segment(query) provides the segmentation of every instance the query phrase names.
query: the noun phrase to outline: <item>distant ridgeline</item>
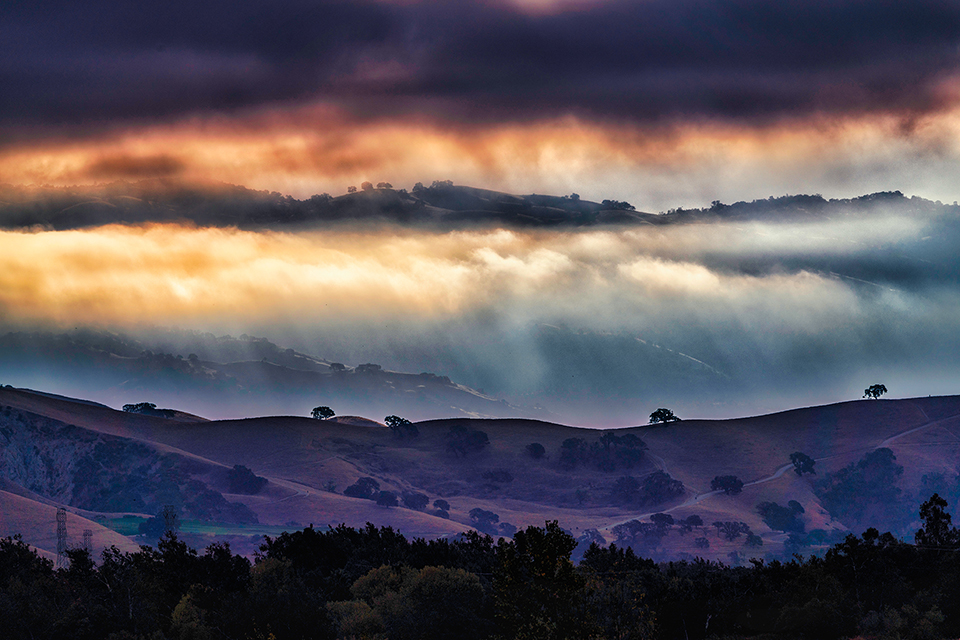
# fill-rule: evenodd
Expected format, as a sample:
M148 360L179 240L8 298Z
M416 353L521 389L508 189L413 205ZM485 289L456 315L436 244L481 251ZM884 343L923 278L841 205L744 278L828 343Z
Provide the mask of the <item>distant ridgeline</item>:
M180 330L158 330L149 339L94 329L79 329L65 333L15 332L0 335L0 375L9 380L15 378L17 386L39 386L49 379L70 380L75 393L103 399L104 390L122 389L124 394L171 404L177 402L181 411L187 403L198 413L244 401L247 412L289 412L289 404L302 398L310 403L318 396L336 399L339 412L405 413L413 417L442 415L547 416L544 410L518 407L457 384L447 376L427 372L413 373L389 371L372 362L351 367L280 347L266 339L243 335L238 338ZM123 411L166 418L177 418L178 411L160 408L153 402L123 404ZM257 407L256 402L272 402L276 404Z
M224 545L212 545L201 555L169 533L156 546L128 554L109 548L96 563L83 548L66 551L70 567L56 570L17 538L0 539L0 636L12 639L72 637L107 638L348 638L474 640L489 638L685 638L730 637L837 639L847 637L922 639L953 638L960 636L960 536L934 495L920 510L924 523L914 546L872 529L832 546L822 558L796 558L788 563L756 561L746 568L699 560L658 564L617 547L588 546L578 567L570 558L578 542L555 522L525 529L498 541L473 531L456 539L409 540L390 527L307 529L265 539L253 564Z
M82 228L114 223L188 222L204 226L272 227L279 225L387 221L405 225L450 228L491 224L521 227L574 227L603 225L665 224L720 220L765 220L826 217L893 205L905 211L947 209L944 205L915 197L907 199L898 191L877 193L850 199L826 199L819 195L793 195L727 205L717 201L705 209L674 209L662 214L637 212L631 203L616 200L586 201L576 193L565 196L517 195L456 185L449 181L435 181L428 188L419 183L409 192L381 182L376 188L369 183L342 196L333 197L325 193L300 200L274 192L258 191L228 184L194 184L165 180L147 180L134 183L121 182L87 187L40 188L0 185L0 228L45 227L55 229Z

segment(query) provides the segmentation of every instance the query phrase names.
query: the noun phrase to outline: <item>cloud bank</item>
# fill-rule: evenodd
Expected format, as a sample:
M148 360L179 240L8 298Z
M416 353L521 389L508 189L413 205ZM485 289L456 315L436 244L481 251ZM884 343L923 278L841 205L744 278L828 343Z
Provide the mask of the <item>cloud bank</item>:
M935 208L845 215L801 222L728 222L583 231L501 230L430 232L391 227L360 232L344 228L295 233L183 227L178 225L112 226L80 231L0 232L0 307L9 327L92 324L144 331L151 325L174 325L222 333L265 335L282 345L349 364L373 361L398 370L431 371L515 400L542 403L573 418L594 423L635 422L648 405L668 402L687 415L722 416L858 397L864 387L881 380L897 395L954 392L960 376L955 363L960 352L960 265L953 250L960 237L955 211Z

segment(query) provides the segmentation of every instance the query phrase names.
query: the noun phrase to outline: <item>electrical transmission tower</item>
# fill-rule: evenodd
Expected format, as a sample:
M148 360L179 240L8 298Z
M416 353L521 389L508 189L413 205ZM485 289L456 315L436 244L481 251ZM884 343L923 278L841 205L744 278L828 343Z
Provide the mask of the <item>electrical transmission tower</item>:
M66 512L64 508L58 508L56 516L57 528L57 568L66 566L67 535L66 526Z
M175 533L179 531L180 525L179 515L175 506L173 505L165 505L161 511L161 515L164 521L165 533Z
M83 547L87 552L88 554L92 554L92 530L88 529L83 530Z

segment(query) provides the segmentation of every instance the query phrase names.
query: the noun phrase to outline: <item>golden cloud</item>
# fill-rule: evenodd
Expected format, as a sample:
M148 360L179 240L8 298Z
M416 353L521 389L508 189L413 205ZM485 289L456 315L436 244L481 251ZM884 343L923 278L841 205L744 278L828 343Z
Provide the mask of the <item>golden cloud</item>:
M337 230L285 233L154 224L142 226L113 226L76 231L0 232L0 316L23 322L134 324L227 324L284 321L307 324L354 319L372 323L383 317L414 322L491 311L517 321L554 317L590 325L602 317L605 322L633 321L651 314L675 313L681 316L713 314L793 317L799 328L810 318L848 312L857 306L856 296L834 278L807 273L754 276L716 271L698 262L696 246L704 247L717 228L645 229L627 232L591 231L566 233L495 231L428 233L390 228L378 232ZM683 236L700 236L700 240L679 240ZM686 244L685 257L675 255ZM757 246L767 238L756 236Z
M188 180L219 181L306 197L322 191L337 195L366 180L404 186L439 179L519 193L581 193L586 199L624 199L647 211L775 195L816 192L845 197L883 189L916 187L921 196L955 199L955 187L943 177L953 173L938 170L960 159L960 111L935 114L906 123L892 116L866 116L841 120L818 117L748 127L711 122L643 127L583 121L573 117L484 127L444 125L416 118L361 121L325 104L306 107L275 108L234 116L197 117L170 124L127 128L99 137L8 147L0 151L0 174L10 183L66 185L134 178L176 175Z

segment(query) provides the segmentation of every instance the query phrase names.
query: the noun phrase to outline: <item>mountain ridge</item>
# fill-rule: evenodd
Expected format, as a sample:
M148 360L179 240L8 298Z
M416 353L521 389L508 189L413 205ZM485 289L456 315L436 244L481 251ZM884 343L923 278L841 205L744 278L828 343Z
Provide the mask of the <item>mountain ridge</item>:
M66 230L113 224L186 223L200 226L256 228L295 228L306 225L381 224L448 229L496 225L520 228L568 228L682 224L719 221L802 220L867 213L879 207L957 212L958 208L889 190L845 199L827 199L817 194L784 196L725 204L715 200L709 208L676 208L660 213L639 212L628 202L607 199L597 202L582 199L576 193L564 196L534 194L520 195L454 184L449 181L434 181L428 188L419 183L410 191L382 185L333 197L325 193L300 200L275 192L259 191L225 183L195 183L166 179L147 180L71 187L26 187L0 183L0 228Z

